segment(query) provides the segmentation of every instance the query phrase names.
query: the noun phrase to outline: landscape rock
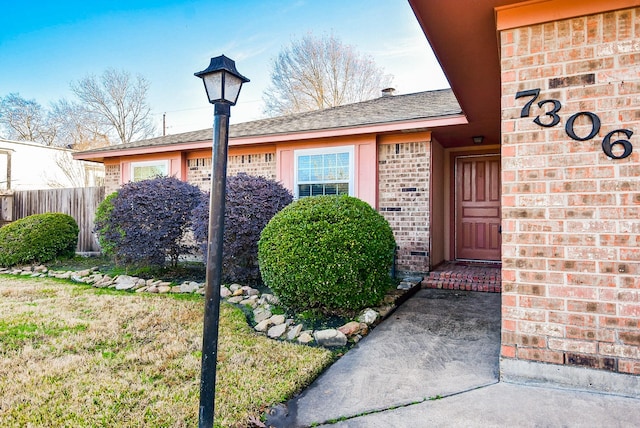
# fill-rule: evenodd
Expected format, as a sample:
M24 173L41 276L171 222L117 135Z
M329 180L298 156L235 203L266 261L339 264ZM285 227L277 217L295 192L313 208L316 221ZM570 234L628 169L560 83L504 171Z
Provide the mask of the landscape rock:
M243 286L242 289L245 295L248 296L257 296L260 294L258 290L254 288L247 286Z
M239 303L244 300L243 296L239 295L241 296L236 296L228 298L227 300L229 303L233 303L235 304Z
M221 298L226 298L230 296L231 295L231 291L228 287L224 286L221 286L220 292Z
M257 331L260 332L266 332L267 330L272 324L270 319L266 319L256 324L257 325L253 328Z
M378 313L372 309L370 308L366 308L359 316L357 321L362 322L368 325L371 325L375 323L378 318Z
M262 294L261 299L262 301L263 299L264 303L268 303L273 305L277 305L281 303L280 302L278 298L274 295L273 294L265 293L266 294Z
M196 282L192 281L190 282L185 282L180 285L180 289L182 293L192 293L196 291L200 288L200 284Z
M272 323L272 324L277 325L284 324L285 322L285 316L280 314L276 315L273 315L270 319Z
M267 309L263 308L256 308L253 312L254 316L254 320L257 324L264 320L269 319L272 315L271 311Z
M362 323L366 328L367 324L358 322L356 321L352 321L338 328L339 331L343 333L346 337L352 336L360 332Z
M116 290L128 290L132 288L137 284L138 278L127 275L119 275L115 280L115 286Z
M313 339L312 335L308 332L303 332L299 335L301 336L298 336L297 341L302 344L308 344L312 342L314 340Z
M291 341L294 340L301 334L303 326L302 324L297 324L288 331L287 335L287 339Z
M268 329L267 336L274 339L279 338L285 334L287 327L287 325L283 323L272 326L272 327Z
M158 293L166 293L170 292L172 287L169 285L161 285L157 287Z
M238 303L241 305L248 306L255 308L258 306L257 303L257 298L247 298L249 299L244 299Z
M338 330L334 329L327 329L325 330L321 330L314 332L314 338L318 345L325 347L330 347L343 346L347 344L347 337L343 333Z

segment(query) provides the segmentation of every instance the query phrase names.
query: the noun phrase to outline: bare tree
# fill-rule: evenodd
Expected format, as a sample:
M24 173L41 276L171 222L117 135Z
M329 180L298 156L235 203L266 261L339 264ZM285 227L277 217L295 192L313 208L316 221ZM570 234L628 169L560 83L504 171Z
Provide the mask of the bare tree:
M284 49L272 63L271 84L262 95L265 105L265 113L269 115L281 115L338 106L375 98L383 88L389 87L393 77L385 74L375 63L371 57L359 54L350 45L345 45L333 35L322 38L315 38L309 34L298 41L294 41L290 47Z
M48 113L43 109L41 105L34 100L27 100L23 98L17 93L11 93L0 99L0 127L2 127L5 137L12 140L37 142L49 146L53 145L56 135L56 127L52 126L49 120Z
M116 139L121 143L127 143L138 139L142 139L152 136L155 132L151 114L151 110L147 102L148 81L139 74L134 80L128 72L111 69L107 69L99 78L93 75L88 76L77 82L71 84L71 89L81 101L81 105L87 113L97 115L114 130Z
M77 150L85 150L102 147L110 145L109 132L109 126L105 124L100 115L93 111L89 111L81 105L63 99L57 102L51 104L50 119L52 123L57 129L55 145L73 148Z
M73 159L71 151L60 151L54 155L55 163L60 171L45 171L43 174L48 186L53 188L82 187L97 186L104 185L104 177L102 165Z

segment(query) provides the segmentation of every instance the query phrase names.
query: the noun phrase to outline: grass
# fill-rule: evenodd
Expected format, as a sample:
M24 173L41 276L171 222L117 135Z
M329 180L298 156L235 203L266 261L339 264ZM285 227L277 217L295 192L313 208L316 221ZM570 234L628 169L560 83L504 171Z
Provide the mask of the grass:
M196 427L198 412L203 309L202 296L176 298L171 295L136 294L103 290L46 279L30 279L0 276L0 419L3 427L45 426L50 427ZM267 406L284 401L310 383L333 359L328 350L269 340L252 332L242 312L224 304L221 311L216 394L216 426L227 427L247 426L250 419L258 419Z

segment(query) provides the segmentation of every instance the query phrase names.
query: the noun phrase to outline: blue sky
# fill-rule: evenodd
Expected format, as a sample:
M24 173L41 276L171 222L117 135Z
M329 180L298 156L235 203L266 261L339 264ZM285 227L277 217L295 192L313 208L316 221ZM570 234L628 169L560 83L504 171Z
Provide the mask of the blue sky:
M209 0L185 1L167 0L53 1L34 0L4 2L0 16L0 97L16 91L26 99L34 99L44 106L62 98L72 99L69 84L89 74L100 75L107 67L144 75L151 83L149 101L160 133L162 114L166 113L167 133L175 133L211 127L213 107L208 104L202 82L192 74L206 68L211 57L223 54L235 60L238 71L252 80L242 88L238 103L231 111L231 123L262 118L262 93L270 81L270 63L283 48L308 33L320 36L333 33L346 44L354 46L358 52L372 56L377 64L394 77L394 86L400 94L447 87L447 83L406 0Z

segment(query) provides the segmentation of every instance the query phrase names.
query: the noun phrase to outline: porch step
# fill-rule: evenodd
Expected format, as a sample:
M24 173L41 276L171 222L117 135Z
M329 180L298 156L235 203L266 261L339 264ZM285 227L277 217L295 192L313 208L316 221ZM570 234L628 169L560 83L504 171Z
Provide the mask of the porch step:
M460 262L447 262L437 267L434 271L429 272L428 276L422 281L422 288L430 288L488 292L501 292L501 269L499 263L491 264Z

